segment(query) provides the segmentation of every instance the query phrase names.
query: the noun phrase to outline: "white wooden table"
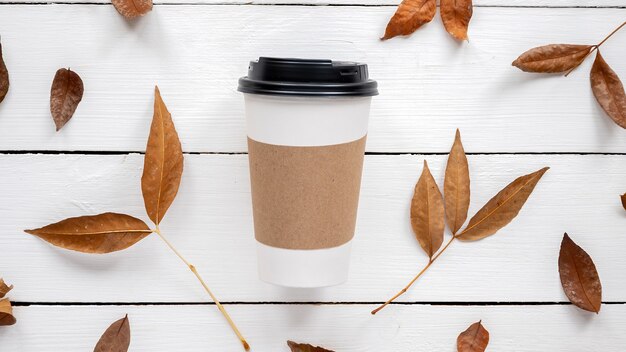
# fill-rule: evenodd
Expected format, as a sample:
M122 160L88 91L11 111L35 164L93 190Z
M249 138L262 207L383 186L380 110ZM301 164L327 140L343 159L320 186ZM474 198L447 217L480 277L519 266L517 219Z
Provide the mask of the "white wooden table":
M152 88L158 84L176 123L187 156L180 192L161 228L203 274L256 351L287 351L286 339L313 343L341 351L453 351L458 333L480 318L491 334L490 351L623 351L626 345L626 238L624 234L626 215L617 197L626 191L626 133L610 121L593 99L588 78L591 59L568 77L525 74L509 65L521 52L548 43L596 43L626 18L625 0L477 0L468 43L457 44L445 32L438 18L409 38L378 41L397 0L168 0L139 21L127 23L106 0L68 0L45 5L38 0L1 0L0 33L12 87L0 110L0 275L16 287L9 295L16 305L17 325L0 329L1 352L90 352L107 325L129 313L133 333L131 351L240 351L240 344L190 273L154 235L125 251L99 257L57 249L21 231L72 216L117 211L145 218L139 183L152 110ZM245 73L248 61L259 56L314 57L365 61L382 94L374 99L351 277L346 285L321 290L288 290L264 284L256 277L242 98L236 91L236 79ZM441 183L446 157L457 127L461 129L470 162L473 198L470 215L514 177L551 165L518 218L497 235L476 243L455 243L409 293L374 317L368 312L407 283L427 260L411 233L408 217L410 197L424 158ZM565 230L594 258L603 284L603 308L598 316L570 306L561 288L557 270L558 247ZM83 77L86 93L71 123L55 134L48 106L50 83L57 68L70 67ZM626 79L626 30L607 41L602 54L617 73Z

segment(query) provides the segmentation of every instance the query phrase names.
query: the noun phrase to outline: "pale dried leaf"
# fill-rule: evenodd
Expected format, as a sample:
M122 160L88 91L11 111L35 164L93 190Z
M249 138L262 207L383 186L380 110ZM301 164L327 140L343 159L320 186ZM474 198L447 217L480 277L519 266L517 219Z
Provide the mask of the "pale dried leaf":
M458 40L467 40L468 36L467 34L469 23L473 13L473 7L472 0L440 0L440 12L443 23L447 32Z
M111 0L112 3L117 11L127 19L132 19L137 17L142 16L152 10L153 4L153 0Z
M384 40L392 38L399 35L409 35L428 22L432 21L436 12L436 0L403 0L387 25L384 36L380 39Z
M518 57L512 64L514 66L526 72L551 73L566 72L580 65L593 46L589 45L559 44L552 44L534 48L527 51Z
M81 252L102 254L122 250L128 248L147 236L152 232L143 221L128 215L115 213L105 213L97 215L69 218L53 224L37 229L24 231L42 239L56 246Z
M161 97L159 90L155 87L154 113L144 161L144 168L141 182L144 201L146 210L149 217L154 223L158 225L175 198L177 194L183 171L183 155L180 141L170 114Z
M2 49L2 45L0 42L0 103L3 101L9 89L9 74L3 58Z
M427 253L430 258L435 254L442 244L445 225L445 215L443 199L440 191L429 169L425 160L422 173L415 187L414 194L411 205L411 224L416 237L424 251Z
M602 288L598 273L591 257L580 247L574 243L566 233L563 238L561 245L558 263L560 279L564 291L570 302L582 309L592 312L598 313L601 307L602 295Z
M291 350L291 352L333 352L332 350L328 350L318 346L314 346L309 344L299 344L292 341L287 341L287 343Z
M486 349L489 342L489 333L479 321L471 325L457 337L457 348L458 352L484 352Z
M457 129L454 143L451 150L448 160L445 174L444 187L444 193L446 220L449 227L454 235L462 226L467 218L470 201L470 181L468 161L461 141L460 131Z
M533 173L519 177L508 185L491 199L471 218L467 228L458 235L458 239L469 241L481 239L494 234L500 229L509 223L516 217L528 198L543 175L550 168L546 167Z
M83 96L84 88L82 80L77 73L69 69L61 68L56 73L52 83L50 101L50 110L58 132L72 117Z
M94 349L94 352L127 352L129 347L131 336L130 326L128 318L128 314L125 317L111 324L103 334Z
M13 285L7 285L1 277L0 279L0 298L1 298L5 297L8 292L12 289L13 289Z
M591 85L594 96L607 115L617 124L622 128L626 128L626 96L623 85L616 73L610 67L603 58L598 50L596 57L591 70L590 77Z
M13 315L12 307L10 301L7 299L3 299L1 300L0 301L0 326L6 326L13 325L16 323L16 319Z

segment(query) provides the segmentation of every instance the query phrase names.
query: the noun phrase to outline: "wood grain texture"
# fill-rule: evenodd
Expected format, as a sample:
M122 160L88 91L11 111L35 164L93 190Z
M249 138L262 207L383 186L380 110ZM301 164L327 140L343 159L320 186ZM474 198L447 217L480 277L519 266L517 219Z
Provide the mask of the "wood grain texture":
M626 133L612 123L595 101L587 80L592 59L584 63L568 77L531 75L512 67L511 62L529 48L550 43L597 43L626 17L626 9L568 8L476 8L472 19L471 42L460 45L445 32L439 16L409 38L382 42L378 39L395 10L393 6L377 7L329 6L157 6L149 15L129 24L112 6L60 5L23 6L3 5L0 18L4 58L11 70L12 90L0 107L0 150L106 150L143 151L151 115L152 87L157 83L168 100L185 152L244 152L246 145L242 95L236 91L237 78L246 73L247 61L261 55L323 57L364 61L370 65L371 76L379 81L381 95L374 99L367 150L381 152L447 152L455 128L461 128L468 152L624 152ZM81 104L81 117L55 136L47 109L49 77L62 64L79 70L88 88ZM620 44L626 37L626 31L621 31L603 46L603 55L619 75L626 75L626 46ZM25 35L32 30L32 23L38 23L37 35Z
M479 318L490 331L489 351L512 351L519 352L620 351L626 343L625 328L626 304L605 306L600 315L589 315L570 305L558 306L396 306L374 317L368 314L374 305L335 305L331 306L299 305L228 305L229 310L249 339L254 351L288 352L286 340L306 341L342 352L358 352L375 351L386 352L409 351L446 352L455 351L457 334ZM238 344L214 306L73 306L65 307L32 306L14 308L19 323L12 327L0 330L0 343L5 351L70 352L91 351L100 335L110 322L128 313L132 326L132 337L130 351L169 351L186 352L209 351L239 351ZM54 317L58 323L50 325L50 317Z
M473 214L515 176L549 165L551 169L541 181L516 219L497 235L478 242L455 242L438 261L400 301L439 301L568 302L560 284L557 262L562 233L566 231L591 254L602 278L604 302L622 302L626 300L624 249L626 237L616 235L615 229L623 225L626 215L615 197L626 189L626 156L576 155L469 155L472 184L472 201L469 213ZM20 231L25 228L41 226L71 216L108 211L123 212L146 220L140 188L143 155L0 155L0 194L11 202L0 202L0 248L4 248L0 261L3 278L15 286L10 298L17 301L46 302L204 302L207 298L190 273L157 237L149 236L137 245L124 251L98 256L61 250ZM422 155L366 156L350 279L346 285L321 290L288 290L262 283L257 279L247 155L185 155L186 168L177 200L170 209L162 230L175 245L197 268L222 301L382 302L406 284L428 260L412 234L409 218L410 201L423 159ZM442 182L447 156L426 156L435 180ZM452 341L462 328L450 336Z

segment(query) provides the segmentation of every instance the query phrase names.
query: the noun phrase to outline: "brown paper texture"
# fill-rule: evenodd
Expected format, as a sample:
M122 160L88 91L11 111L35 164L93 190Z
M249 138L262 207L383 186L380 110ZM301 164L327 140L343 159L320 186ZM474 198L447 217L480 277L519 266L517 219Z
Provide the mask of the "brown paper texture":
M319 249L335 247L347 243L354 235L366 137L339 145L302 147L272 145L248 139L248 144L254 220L255 236L258 241L269 246L290 249Z

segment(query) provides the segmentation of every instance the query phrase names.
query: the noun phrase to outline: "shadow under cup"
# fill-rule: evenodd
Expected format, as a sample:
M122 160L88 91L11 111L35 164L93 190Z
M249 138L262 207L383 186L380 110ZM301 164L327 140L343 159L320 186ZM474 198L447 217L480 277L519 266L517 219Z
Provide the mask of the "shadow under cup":
M354 235L371 98L376 92L376 83L368 79L366 65L324 60L270 59L262 58L257 62L252 62L248 76L241 79L239 89L244 92L255 236L257 243L258 271L261 280L282 286L297 287L321 287L344 283L348 277L351 242ZM340 75L346 69L365 68L358 77L348 77L351 82L335 82L345 78ZM324 78L322 82L311 82L311 75ZM263 80L253 79L260 71L265 71ZM276 68L263 60L277 60ZM283 75L275 72L295 67ZM298 91L298 84L305 86L306 91ZM314 73L320 70L331 70L320 75ZM339 85L349 86L342 92ZM363 85L369 85L369 90L364 91ZM259 68L259 62L268 66ZM268 80L268 76L281 79ZM271 93L267 86L273 84Z

